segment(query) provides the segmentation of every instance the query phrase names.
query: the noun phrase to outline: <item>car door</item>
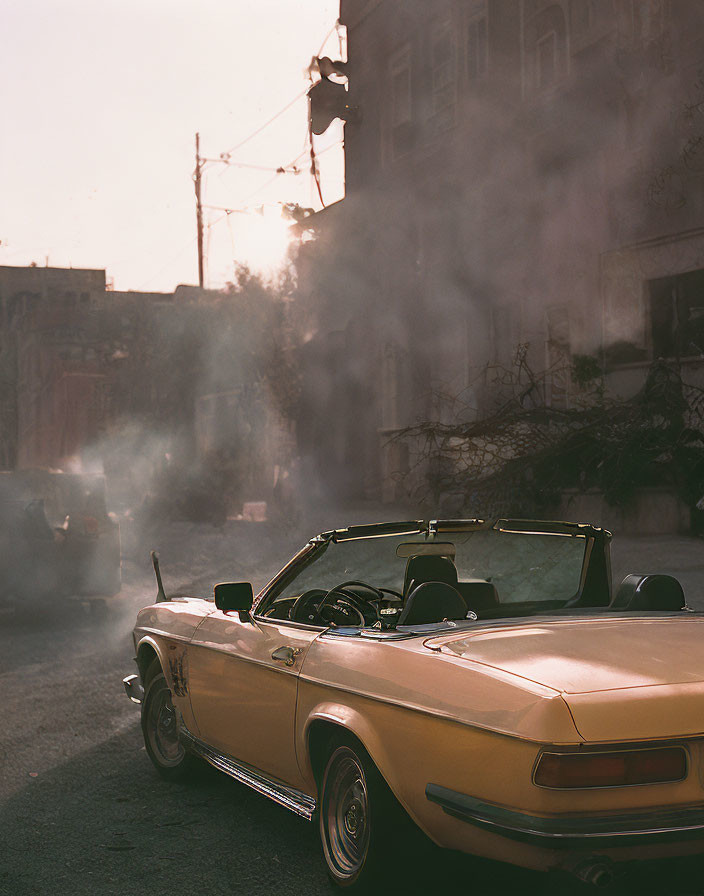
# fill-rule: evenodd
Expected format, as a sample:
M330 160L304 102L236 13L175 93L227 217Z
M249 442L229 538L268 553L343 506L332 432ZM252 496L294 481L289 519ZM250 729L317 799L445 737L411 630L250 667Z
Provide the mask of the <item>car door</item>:
M189 647L189 689L192 708L201 739L211 747L293 786L301 785L302 781L296 758L294 732L298 677L306 653L311 643L321 633L320 629L273 620L241 621L237 612L227 613L218 610L208 616L197 630Z

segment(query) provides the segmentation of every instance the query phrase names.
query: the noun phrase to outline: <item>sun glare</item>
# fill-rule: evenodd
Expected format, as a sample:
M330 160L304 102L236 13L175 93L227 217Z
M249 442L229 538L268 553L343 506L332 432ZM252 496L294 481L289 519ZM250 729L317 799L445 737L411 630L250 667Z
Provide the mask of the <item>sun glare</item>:
M274 274L284 262L291 238L289 222L285 221L278 210L265 208L261 214L257 212L248 215L240 222L238 240L237 255L254 271L268 277Z

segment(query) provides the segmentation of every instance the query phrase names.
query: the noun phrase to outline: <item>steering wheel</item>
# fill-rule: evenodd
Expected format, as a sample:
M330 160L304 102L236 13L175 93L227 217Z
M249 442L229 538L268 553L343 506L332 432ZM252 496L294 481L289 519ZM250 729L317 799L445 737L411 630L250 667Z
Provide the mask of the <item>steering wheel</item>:
M292 621L306 623L314 623L319 613L319 609L314 605L327 595L323 589L311 589L302 593L294 602L289 611L289 619Z
M374 594L377 600L383 600L383 595L382 590L374 587L364 582L357 580L349 580L333 587L326 593L318 607L318 613L321 614L329 599L332 595L337 594L344 598L345 603L349 602L362 616L364 620L364 624L367 624L367 618L365 610L369 609L373 609L375 614L375 618L374 622L380 621L379 608L369 601L365 600L351 590L351 586L361 587L368 590Z
M399 592L393 589L387 588L378 588L377 591L383 594L389 594L402 601L404 600L403 595Z
M304 592L298 597L289 610L289 619L298 622L313 624L319 621L341 625L366 625L367 621L363 609L368 605L356 595L343 589L339 591L339 599L323 607L324 601L328 599L335 589L327 592L322 589L311 589ZM329 611L324 614L323 610Z
M356 580L348 580L326 591L319 589L311 589L302 593L290 608L289 617L292 621L313 624L320 620L324 622L346 625L363 625L373 624L380 620L379 609L371 602L373 599L382 600L385 591L401 597L388 589L378 589L364 582ZM373 593L374 597L367 601L351 590L352 586L363 588ZM354 621L347 618L352 610L359 619ZM374 618L370 621L368 617L371 609L374 613ZM334 606L339 603L339 608Z
M338 598L334 603L328 604L319 609L318 614L321 621L327 623L338 626L359 626L363 627L367 625L367 621L365 616L363 610L345 595Z

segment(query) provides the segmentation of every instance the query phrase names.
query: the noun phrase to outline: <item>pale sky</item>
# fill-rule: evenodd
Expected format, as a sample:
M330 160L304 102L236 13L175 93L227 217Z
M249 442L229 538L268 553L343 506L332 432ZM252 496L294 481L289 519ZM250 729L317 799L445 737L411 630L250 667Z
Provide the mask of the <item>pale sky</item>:
M197 283L195 204L193 182L195 131L201 132L201 154L215 159L242 141L310 86L305 70L331 30L323 55L340 58L339 37L334 27L340 8L335 0L0 0L2 111L3 125L0 140L0 265L30 264L82 267L105 268L116 289L171 290L179 283ZM263 215L206 211L208 255L207 285L219 287L232 278L233 258L263 267L281 250L278 202L289 201L319 207L307 157L302 156L307 129L307 100L304 96L253 140L232 153L232 162L276 168L298 159L302 174L275 175L272 171L209 165L204 182L203 203L230 208L265 206ZM327 204L342 197L343 183L342 128L336 121L325 135L315 138L320 157L323 196Z

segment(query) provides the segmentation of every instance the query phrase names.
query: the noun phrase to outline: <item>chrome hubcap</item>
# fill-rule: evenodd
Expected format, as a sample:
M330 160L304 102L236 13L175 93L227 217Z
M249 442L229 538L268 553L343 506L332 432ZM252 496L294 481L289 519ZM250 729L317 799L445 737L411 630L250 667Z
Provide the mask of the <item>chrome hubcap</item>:
M321 816L324 849L331 868L341 877L352 877L363 865L369 845L369 822L366 777L357 757L350 749L341 748L328 770Z
M353 800L345 815L344 822L346 831L353 837L356 837L359 829L360 820L363 810L359 803L355 800Z
M177 722L170 691L165 684L153 696L149 703L148 716L148 734L151 748L161 763L166 766L177 765L183 757L185 752L179 740Z

